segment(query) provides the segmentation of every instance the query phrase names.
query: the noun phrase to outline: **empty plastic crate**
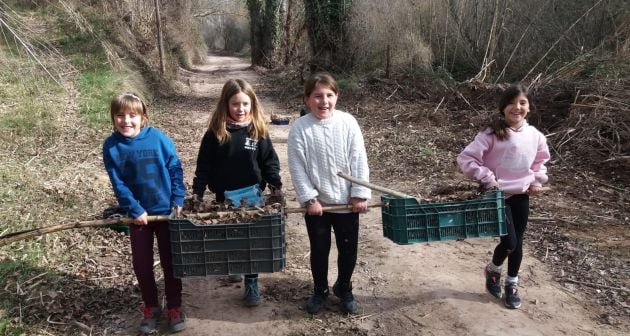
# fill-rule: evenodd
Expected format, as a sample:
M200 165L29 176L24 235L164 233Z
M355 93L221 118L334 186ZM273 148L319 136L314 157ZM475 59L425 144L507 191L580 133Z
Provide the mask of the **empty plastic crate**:
M286 262L285 229L284 214L265 214L252 223L202 225L198 225L187 219L169 220L169 225L174 273L175 277L180 278L194 276L226 275L279 272L283 270Z
M395 198L384 194L381 199L385 204L382 209L383 235L398 244L408 244L422 242L441 241L468 238L501 236L507 234L506 222L504 210L505 206L503 191L494 191L483 194L480 199L447 202L441 203L418 203L416 199L410 198Z

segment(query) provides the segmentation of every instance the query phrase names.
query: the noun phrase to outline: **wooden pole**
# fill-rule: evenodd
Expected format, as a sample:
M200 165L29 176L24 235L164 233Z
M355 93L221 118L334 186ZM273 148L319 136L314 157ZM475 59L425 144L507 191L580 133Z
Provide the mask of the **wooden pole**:
M122 218L116 218L100 220L84 221L56 225L7 234L7 235L0 236L0 246L2 246L21 240L68 229L80 228L95 227L117 224L131 224L134 219L121 217ZM164 221L168 220L168 216L148 216L148 222L159 221Z
M120 224L133 225L133 219L126 217L115 217L106 219L86 221L80 221L38 228L17 232L10 233L0 236L0 246L7 245L17 241L64 230L80 228L97 227ZM242 213L252 216L263 214L265 209L255 209L253 210L242 210L202 213L195 213L187 214L181 219L205 219L215 217L221 217L237 213ZM347 210L352 209L352 205L342 205L338 206L333 206L323 207L323 211L330 211ZM169 216L163 215L148 216L147 222L165 221L169 221ZM286 208L285 213L302 213L306 212L306 208ZM381 207L383 203L378 203L367 206L370 207Z
M338 172L337 175L347 180L352 182L366 187L395 197L402 198L415 198L415 197L404 193L383 187L375 185L365 181L358 179L343 172ZM419 202L421 201L416 198Z
M352 209L352 205L338 205L336 206L328 206L322 207L322 211L333 211L346 210L350 210ZM305 213L307 210L307 208L286 208L284 213ZM368 205L368 208L381 207L383 206L383 203L374 203L376 204L372 204Z
M158 35L158 43L159 51L160 65L161 73L164 75L165 71L164 52L163 43L161 23L160 8L160 4L159 0L154 0L157 29Z

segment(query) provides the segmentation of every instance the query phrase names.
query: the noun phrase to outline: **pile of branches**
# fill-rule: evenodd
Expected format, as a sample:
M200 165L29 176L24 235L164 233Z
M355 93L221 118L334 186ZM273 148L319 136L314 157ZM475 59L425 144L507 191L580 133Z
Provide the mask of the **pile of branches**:
M557 152L562 152L563 146L570 142L572 143L571 148L575 155L591 157L605 162L630 159L630 86L621 82L619 86L613 87L601 86L596 88L597 92L579 94L568 115L564 129L558 132L558 138L556 148Z

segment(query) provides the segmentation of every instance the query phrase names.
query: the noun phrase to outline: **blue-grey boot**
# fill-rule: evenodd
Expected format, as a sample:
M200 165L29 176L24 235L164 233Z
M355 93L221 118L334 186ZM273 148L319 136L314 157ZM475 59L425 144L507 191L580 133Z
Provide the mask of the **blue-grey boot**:
M245 277L244 282L245 286L244 287L245 289L244 298L246 306L250 306L251 307L259 305L260 301L260 296L258 286L258 276L254 277Z

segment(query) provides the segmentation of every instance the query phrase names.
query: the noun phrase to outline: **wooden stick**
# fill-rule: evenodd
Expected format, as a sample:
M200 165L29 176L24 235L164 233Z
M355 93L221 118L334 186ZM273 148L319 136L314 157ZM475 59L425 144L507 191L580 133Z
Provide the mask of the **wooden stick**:
M622 291L628 293L630 293L630 289L625 288L621 287L615 287L604 285L586 282L569 279L566 279L562 278L564 279L559 279L559 281L562 281L576 284L583 285L595 288L601 288L618 291Z
M352 205L339 205L335 206L330 206L322 207L323 212L329 211L350 210L352 209ZM307 211L307 208L285 208L285 213L303 213ZM381 207L385 204L381 203L376 203L374 204L370 204L369 203L368 208L379 207Z
M50 233L68 229L105 226L115 224L129 224L133 223L133 219L129 218L121 217L119 218L115 218L99 220L85 221L55 225L51 226L28 230L20 232L11 233L0 237L0 246L2 246L21 240ZM164 221L168 220L168 216L148 216L148 222L157 221Z
M133 219L126 217L115 217L106 219L87 221L81 221L38 228L17 232L15 232L0 236L0 246L7 245L17 241L69 229L97 227L120 224L129 225L133 224ZM241 212L247 215L258 215L263 213L265 209L256 209L254 210L242 210L217 212L185 214L183 218L198 219L205 219L213 217L222 217L227 215ZM340 205L336 206L331 206L323 207L323 211L331 211L348 210L352 209L352 205ZM168 221L169 216L163 215L157 216L148 216L147 222ZM306 212L306 208L286 208L285 213L302 213ZM370 207L382 207L383 203L376 203L367 206Z
M347 180L352 182L366 187L395 197L402 198L414 198L420 202L420 199L416 198L413 196L397 191L383 187L379 186L373 184L356 178L345 173L340 171L337 175Z
M552 188L548 186L543 186L542 188L541 186L541 190L544 194L544 192L548 192L552 190ZM511 194L505 193L505 197L507 197L515 195L516 194ZM536 195L529 195L532 196L538 196Z

